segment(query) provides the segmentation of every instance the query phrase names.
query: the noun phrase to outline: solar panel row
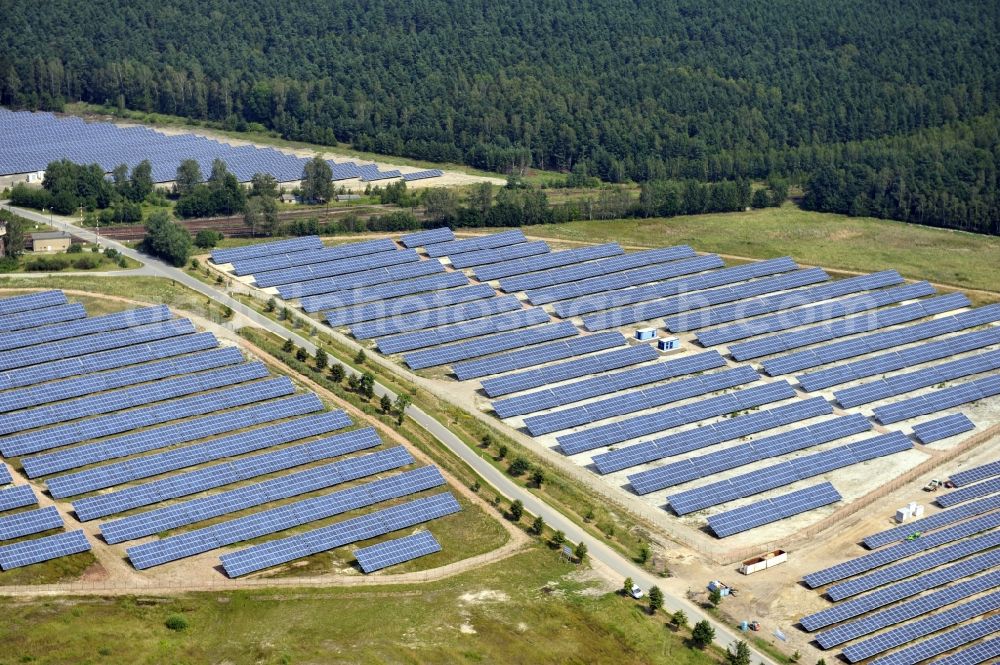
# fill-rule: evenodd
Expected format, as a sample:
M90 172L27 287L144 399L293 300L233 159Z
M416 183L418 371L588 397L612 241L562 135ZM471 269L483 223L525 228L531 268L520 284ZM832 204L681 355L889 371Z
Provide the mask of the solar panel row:
M455 237L451 229L447 227L441 227L412 233L402 236L400 241L403 246L408 248L421 247L453 240Z
M329 261L319 261L305 265L300 265L263 272L254 272L254 281L259 288L277 287L287 284L298 283L325 278L337 277L363 270L372 270L417 262L421 259L414 250L403 250L389 251L363 256L356 256Z
M90 550L90 544L83 532L78 530L15 543L0 547L0 570L9 570L20 567Z
M932 392L883 406L875 407L873 411L875 417L881 424L890 424L922 415L926 415L1000 394L1000 375L989 376L950 387L936 390Z
M913 430L916 437L922 444L929 444L974 429L975 425L962 413L945 416L914 425Z
M0 518L0 540L10 540L59 528L63 526L63 521L55 505L43 508L22 512Z
M613 417L626 415L754 382L762 378L752 367L742 366L710 374L676 380L671 382L557 411L527 417L523 420L531 435L537 436L603 420Z
M951 631L947 632L872 661L870 665L912 665L920 662L978 639L1000 631L1000 615L995 615L980 621L964 625Z
M666 361L620 372L603 374L584 380L493 402L493 408L501 418L506 418L553 408L575 402L677 377L726 366L724 358L716 352L706 352L670 361ZM672 401L683 399L683 387L672 383L670 388L678 390L678 394ZM657 353L647 346L639 346L626 348L651 350L655 359ZM640 398L636 398L636 405L644 401Z
M242 276L289 268L296 266L333 261L359 256L363 256L386 252L392 252L396 250L396 244L389 238L343 244L332 247L326 247L239 260L233 262L233 271L235 275Z
M734 417L711 424L700 424L695 428L667 435L663 437L594 456L593 461L599 473L605 474L664 458L682 454L736 438L747 436L769 429L832 413L832 407L824 398L816 397L765 410Z
M404 357L406 364L413 369L421 369L434 366L443 365L513 349L519 349L519 354L526 356L531 350L523 347L578 335L579 331L569 322L564 321L525 329L485 336L474 340L407 353ZM531 315L537 317L540 323L541 318L537 315Z
M786 274L763 278L730 287L722 287L682 294L671 298L649 301L629 308L613 309L605 312L582 317L585 328L592 331L630 324L721 303L730 302L766 293L775 292L824 281L829 277L819 267L801 270L795 270Z
M516 311L488 316L457 324L430 329L392 335L378 339L377 343L380 351L386 354L401 353L417 349L445 344L484 335L509 331L550 322L550 316L540 308L522 309ZM516 297L510 296L514 301Z
M512 245L525 242L526 239L522 231L518 229L499 233L458 240L447 241L433 244L424 248L429 256L435 258L455 255L463 253Z
M497 293L485 283L441 290L419 295L408 296L355 305L325 312L326 322L333 327L348 325L394 317L430 309L491 298ZM448 275L454 275L459 273L448 273Z
M938 496L936 502L941 506L947 508L973 499L1000 492L1000 478L993 478L974 485L969 486Z
M661 357L651 345L641 344L591 356L587 356L558 364L508 375L485 379L480 383L488 396L493 398L591 374L597 374L655 360Z
M950 477L951 482L958 487L962 487L980 480L1000 475L1000 460L953 474Z
M0 485L6 484L12 482L12 478L9 471L6 466L0 463Z
M125 329L165 321L172 317L166 305L124 311L92 318L84 318L56 325L49 325L6 334L0 337L0 350L9 350L91 334Z
M669 330L677 332L688 331L785 310L863 291L899 284L905 280L893 269L881 272L833 281L816 286L780 294L751 299L737 304L728 304L706 309L696 315L686 314L670 318L665 322ZM835 301L828 304L831 308L846 301ZM755 320L749 324L756 327L759 320Z
M581 315L617 307L655 300L688 292L745 281L750 279L794 271L797 267L790 258L775 259L717 270L711 270L700 275L671 280L661 283L610 291L582 297L559 304L560 310L567 316Z
M311 313L329 309L335 309L430 291L466 286L470 281L462 272L446 272L423 277L373 285L369 288L362 288L302 298L300 302L304 311Z
M809 345L833 340L842 337L871 331L913 321L946 311L969 306L969 299L963 293L952 293L865 314L807 328L731 345L729 349L735 359L741 361L779 353Z
M757 440L691 458L683 459L673 463L629 475L628 480L634 492L642 495L697 479L710 477L714 474L788 453L794 452L870 430L872 425L862 414L852 414L824 421L811 426L796 428Z
M453 369L459 380L468 380L485 376L504 373L576 356L616 347L626 344L626 338L616 331L579 337L566 341L560 341L532 348L520 349L515 352L492 356L484 359L456 364ZM559 323L566 331L568 322Z
M474 275L479 281L484 282L535 272L596 259L624 254L622 248L616 243L605 244L561 251L510 261L477 267L474 271Z
M458 512L462 509L450 492L415 500L332 525L221 556L222 564L229 577L235 577L355 542L376 537Z
M499 263L510 260L548 253L550 249L547 243L540 241L535 241L516 244L498 248L477 250L456 255L450 258L452 265L457 269L465 269L483 265Z
M287 300L337 292L364 289L368 287L406 279L446 272L444 267L438 260L419 261L393 266L358 271L349 274L306 281L283 284L277 287L280 297Z
M847 444L825 451L796 458L690 490L668 495L669 506L677 515L684 515L706 508L760 493L823 474L827 472L906 450L912 447L911 441L899 432L891 432L854 443Z
M988 497L974 503L944 511L915 520L906 524L895 527L867 536L863 542L870 549L875 549L887 544L903 540L916 531L924 532L944 526L1000 508L1000 497Z
M523 309L521 303L515 296L504 296L476 300L471 302L462 303L438 309L423 310L413 313L351 326L351 334L358 339L368 339L441 326ZM474 322L467 325L476 325Z
M68 304L64 293L60 290L50 290L18 296L4 298L0 299L0 315L7 315L22 312L28 312L48 307L51 307Z
M6 511L31 505L36 505L38 501L30 485L17 485L4 489L0 489L0 511Z
M9 333L42 326L82 319L86 317L86 310L78 303L54 306L31 311L12 314L0 317L0 332ZM0 343L9 348L13 348L6 345L6 336L0 339Z
M415 534L397 539L391 540L368 547L355 550L354 555L361 569L366 573L371 573L381 569L441 551L440 545L430 532L422 531Z
M934 665L978 665L996 658L1000 657L1000 636L976 644L968 648L961 650L934 662ZM940 645L930 647L932 649L941 648L940 653L952 649L956 639L960 639L963 644L978 638L971 635L961 635L944 639ZM915 657L927 652L927 647L920 647L914 653Z
M854 357L861 356L957 331L982 325L1000 320L1000 304L991 304L971 310L894 330L883 331L823 345L770 359L763 363L764 371L773 376L789 373Z
M23 458L21 462L28 476L33 478L83 466L140 453L278 419L323 410L322 402L313 394L303 394L281 400L277 400L252 407L216 414L159 427L129 433L47 454ZM272 397L278 397L284 394L287 386L274 383ZM244 404L249 405L269 398L249 394Z
M323 248L322 240L317 236L313 235L266 243L246 245L242 247L218 249L213 250L211 254L212 261L217 264L223 264L275 255L312 250L319 250Z
M798 490L710 516L708 520L708 525L718 537L722 538L749 530L766 524L770 524L802 513L840 501L842 497L829 481Z
M737 391L654 413L637 416L560 436L557 440L564 453L569 455L610 445L713 417L725 415L794 397L796 392L787 382L781 381Z
M806 391L820 390L851 381L906 368L911 366L945 358L1000 343L1000 328L989 329L971 332L944 339L865 358L852 362L800 375L796 378Z

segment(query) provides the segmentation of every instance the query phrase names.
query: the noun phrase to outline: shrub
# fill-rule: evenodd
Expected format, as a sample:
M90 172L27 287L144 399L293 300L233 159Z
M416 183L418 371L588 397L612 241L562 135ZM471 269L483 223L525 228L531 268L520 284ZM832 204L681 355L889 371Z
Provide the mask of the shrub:
M530 469L530 463L525 459L521 457L516 457L508 469L509 474L516 477L522 475Z
M84 250L82 244L76 243L71 243L67 251L68 254L72 254L83 253Z
M171 630L180 632L185 630L188 626L187 620L182 615L174 614L168 617L165 622L166 627Z

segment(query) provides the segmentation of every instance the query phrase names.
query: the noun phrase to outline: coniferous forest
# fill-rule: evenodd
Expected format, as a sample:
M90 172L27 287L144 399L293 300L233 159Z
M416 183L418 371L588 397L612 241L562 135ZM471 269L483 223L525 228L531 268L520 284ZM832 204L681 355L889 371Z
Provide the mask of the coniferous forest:
M109 0L95 3L47 0L40 3L5 3L0 16L0 105L55 110L75 100L216 121L235 129L261 125L288 138L330 144L343 141L361 149L508 172L529 167L585 172L609 181L786 179L804 186L805 208L875 216L988 233L1000 232L1000 2L899 0L509 0L502 2L447 0Z

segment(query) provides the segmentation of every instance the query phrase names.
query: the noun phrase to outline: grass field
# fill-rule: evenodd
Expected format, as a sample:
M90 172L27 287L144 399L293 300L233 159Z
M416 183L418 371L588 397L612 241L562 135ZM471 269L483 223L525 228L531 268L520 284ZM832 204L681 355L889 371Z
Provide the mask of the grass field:
M789 255L801 263L851 271L872 271L894 268L907 277L960 287L1000 292L1000 238L870 218L857 218L802 210L791 203L782 207L745 212L712 214L666 218L593 221L526 227L524 232L533 236L584 242L620 242L627 245L655 247L688 243L697 250L761 259Z
M0 654L0 663L230 663L234 665L284 663L587 663L699 665L719 662L717 653L694 651L684 645L684 637L665 628L665 616L650 617L633 601L595 589L578 567L563 561L547 547L540 546L482 570L426 585L192 594L171 598L59 598L31 600L0 600L4 615L0 631L5 647ZM176 614L188 622L184 631L167 630L165 621Z

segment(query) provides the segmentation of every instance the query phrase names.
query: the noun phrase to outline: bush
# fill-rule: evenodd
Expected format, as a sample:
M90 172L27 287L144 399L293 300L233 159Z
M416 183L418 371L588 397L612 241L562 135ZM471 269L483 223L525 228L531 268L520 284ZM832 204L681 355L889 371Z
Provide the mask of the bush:
M82 244L76 243L71 243L67 250L67 254L74 254L83 253L83 248Z
M194 243L198 248L207 249L214 247L222 240L223 236L220 232L209 229L203 229L198 232L194 239Z
M168 617L165 622L165 626L169 629L178 632L186 630L188 623L186 619L182 615L174 614Z
M513 476L517 477L522 475L530 469L530 463L525 459L521 457L516 457L508 469L508 473Z
M100 266L100 259L93 256L83 256L76 259L72 262L72 266L76 269L81 270L91 270Z
M303 362L308 358L308 354L304 348L299 348L296 352L295 356L298 361Z
M62 260L52 257L40 257L26 263L25 270L32 272L49 272L60 271L65 268L66 264Z

